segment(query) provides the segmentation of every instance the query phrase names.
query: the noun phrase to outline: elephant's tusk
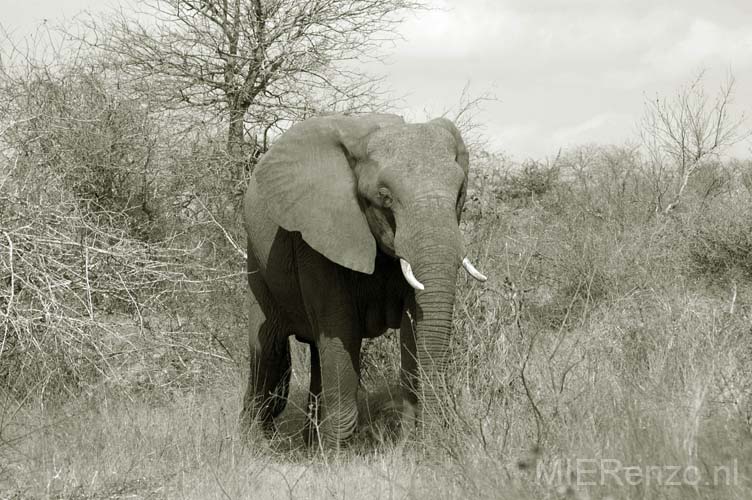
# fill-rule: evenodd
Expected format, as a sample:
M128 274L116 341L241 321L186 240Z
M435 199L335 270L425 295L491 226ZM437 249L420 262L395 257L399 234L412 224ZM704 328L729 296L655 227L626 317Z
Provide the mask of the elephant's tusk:
M487 280L487 277L476 269L466 256L462 262L463 268L474 278L479 281L484 282Z
M419 290L424 290L424 285L419 282L414 275L412 271L411 266L406 260L400 258L400 262L402 273L406 280L414 289Z

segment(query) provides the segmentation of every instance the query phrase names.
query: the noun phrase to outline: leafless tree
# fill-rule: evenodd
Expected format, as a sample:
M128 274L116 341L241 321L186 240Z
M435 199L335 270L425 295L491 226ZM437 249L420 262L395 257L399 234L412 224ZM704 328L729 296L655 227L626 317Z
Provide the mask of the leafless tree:
M409 10L423 7L421 0L142 0L136 12L120 11L102 24L92 17L87 24L88 42L103 49L140 90L156 95L170 108L193 107L208 108L227 124L227 149L232 158L239 159L246 155L245 146L250 142L263 151L272 129L321 111L350 111L372 107L378 81L360 69L358 63L381 52L384 43L393 41L397 35L395 28ZM233 161L232 179L243 179L243 162ZM253 141L245 141L247 121L253 129Z
M656 211L668 214L678 205L691 177L711 159L716 158L747 135L742 129L743 117L734 117L730 112L734 91L735 79L731 74L714 97L710 98L706 93L703 84L705 74L702 70L689 85L679 89L676 95L666 98L645 99L645 111L641 125L641 136L648 153L648 161L655 199Z

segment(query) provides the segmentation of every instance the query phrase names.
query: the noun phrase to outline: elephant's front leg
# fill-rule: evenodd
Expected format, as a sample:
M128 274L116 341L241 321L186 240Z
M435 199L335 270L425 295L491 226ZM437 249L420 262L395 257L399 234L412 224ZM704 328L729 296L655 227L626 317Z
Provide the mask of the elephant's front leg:
M299 266L299 277L302 295L313 334L316 350L318 354L321 393L318 409L318 422L319 440L324 447L337 447L352 435L357 425L357 395L359 383L360 353L362 334L358 319L349 271L333 263L302 243L297 252ZM312 365L312 393L316 391L316 368Z
M322 335L319 339L318 343L321 365L321 383L322 391L321 396L319 433L323 444L327 447L337 447L354 433L358 419L357 398L359 383L359 362L361 342L359 335L349 333L344 335Z
M419 367L417 356L415 331L413 319L416 313L414 297L410 296L406 299L400 327L401 371L402 398L401 405L401 426L404 431L413 429L417 422L420 386Z

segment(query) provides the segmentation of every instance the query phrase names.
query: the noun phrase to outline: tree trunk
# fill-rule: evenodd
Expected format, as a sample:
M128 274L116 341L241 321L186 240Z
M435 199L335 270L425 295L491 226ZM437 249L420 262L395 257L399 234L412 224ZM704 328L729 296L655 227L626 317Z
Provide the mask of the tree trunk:
M230 109L229 114L230 120L227 139L227 152L230 159L229 167L230 171L230 180L234 186L244 181L245 173L244 171L245 159L244 117L246 108L237 106Z

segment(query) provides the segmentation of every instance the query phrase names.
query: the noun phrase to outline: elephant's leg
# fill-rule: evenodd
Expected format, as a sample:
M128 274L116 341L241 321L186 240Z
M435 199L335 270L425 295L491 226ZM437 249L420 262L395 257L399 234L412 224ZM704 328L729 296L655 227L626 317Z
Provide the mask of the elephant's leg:
M304 436L308 447L320 444L319 428L320 422L320 405L322 385L321 384L321 372L320 359L318 349L314 343L309 344L311 363L311 376L307 407L307 420Z
M273 299L266 284L258 273L249 273L249 284L258 304L251 313L249 341L249 377L240 424L247 430L253 421L259 421L267 432L273 431L273 418L281 413L285 407L289 390L289 384L291 373L291 362L289 342L288 338L292 331ZM249 269L253 269L252 257L249 255Z
M261 325L256 335L251 334L250 345L250 367L248 384L244 400L244 406L242 416L242 422L246 428L255 420L260 422L267 433L273 431L273 418L279 415L284 409L287 401L291 371L291 361L289 344L285 329L274 321L267 318Z
M401 374L402 398L402 425L409 429L415 427L420 388L419 367L417 357L416 340L413 319L416 315L414 298L411 297L405 301L405 309L403 313L400 328Z
M322 444L326 447L337 447L354 433L357 423L357 393L359 384L360 352L362 331L356 306L351 271L338 266L310 248L301 239L295 248L302 296L318 353L320 376L319 431Z
M356 429L358 417L357 398L359 384L361 340L359 336L349 334L345 336L333 337L324 336L319 338L318 345L321 367L322 404L320 410L320 423L319 430L323 444L327 447L337 447L351 436Z

